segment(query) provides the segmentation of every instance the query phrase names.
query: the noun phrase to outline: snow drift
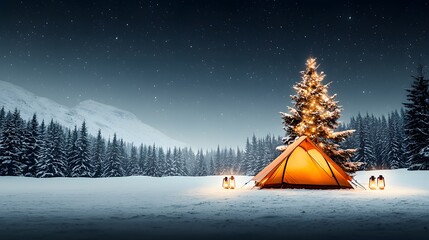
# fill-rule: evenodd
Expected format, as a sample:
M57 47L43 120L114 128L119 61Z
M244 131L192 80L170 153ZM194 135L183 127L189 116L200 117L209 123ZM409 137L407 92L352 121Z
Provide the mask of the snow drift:
M72 108L59 104L47 98L40 97L22 88L7 82L0 81L0 107L4 106L6 110L12 111L16 108L21 111L21 116L25 119L30 119L35 112L40 122L42 118L47 122L53 119L64 126L73 128L76 124L79 128L81 124L85 119L90 134L95 136L99 128L105 138L112 138L115 131L118 137L123 139L129 142L149 144L155 144L166 147L179 146L184 146L185 144L169 137L158 130L144 123L132 113L108 105L102 104L92 100L87 100L80 103L76 106Z

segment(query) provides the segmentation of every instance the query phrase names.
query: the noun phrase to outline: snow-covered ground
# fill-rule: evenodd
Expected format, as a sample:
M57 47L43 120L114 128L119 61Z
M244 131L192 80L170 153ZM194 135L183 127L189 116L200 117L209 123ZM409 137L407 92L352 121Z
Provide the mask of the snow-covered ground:
M358 172L355 178L366 187L369 176L383 174L386 179L386 190L323 190L277 189L251 190L246 187L233 190L225 190L221 188L222 176L200 177L168 177L162 178L140 177L108 178L101 179L69 178L39 179L20 177L0 177L0 239L158 239L162 238L199 239L220 239L228 236L237 239L267 239L267 236L278 236L284 239L305 239L312 236L316 239L339 237L346 239L428 239L429 233L429 171L386 170ZM250 177L237 175L238 186L242 186Z

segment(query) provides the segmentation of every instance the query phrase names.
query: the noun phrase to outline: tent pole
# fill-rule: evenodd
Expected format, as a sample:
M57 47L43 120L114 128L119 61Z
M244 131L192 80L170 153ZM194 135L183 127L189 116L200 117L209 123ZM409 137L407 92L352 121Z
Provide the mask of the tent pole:
M289 159L292 154L293 153L289 154L288 158L286 160L282 175L282 181L281 186L283 189L283 183L285 183L284 180L285 170Z
M365 190L367 189L356 180L357 179L352 178L357 186L359 186Z
M242 188L250 182L252 180L250 180L244 184L240 189Z
M326 159L324 157L324 159L328 166L335 180L340 188L341 188L341 184L340 186L339 182L336 177L332 170L330 165Z

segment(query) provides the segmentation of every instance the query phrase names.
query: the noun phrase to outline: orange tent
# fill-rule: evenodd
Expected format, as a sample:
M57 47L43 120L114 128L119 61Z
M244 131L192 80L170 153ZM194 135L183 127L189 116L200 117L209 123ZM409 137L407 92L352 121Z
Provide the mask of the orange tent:
M256 182L256 186L263 188L301 188L324 189L330 189L353 188L350 183L352 178L346 173L328 156L310 140L307 136L303 136L289 146L273 161L254 177L251 179Z

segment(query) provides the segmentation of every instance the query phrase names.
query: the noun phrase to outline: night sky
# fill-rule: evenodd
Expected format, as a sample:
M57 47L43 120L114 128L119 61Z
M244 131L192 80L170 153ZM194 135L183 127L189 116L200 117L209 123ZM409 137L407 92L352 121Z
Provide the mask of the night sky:
M91 99L133 112L143 121L172 137L197 147L234 146L243 145L246 137L255 134L262 136L268 133L284 135L278 111L286 111L291 102L289 95L293 94L292 85L300 79L299 71L303 70L306 57L316 56L321 68L327 75L326 82L332 81L330 93L337 93L340 104L344 108L342 121L359 112L379 114L400 108L417 64L429 64L429 7L426 1L390 1L373 3L362 1L103 1L16 1L2 0L0 4L0 79L23 87L35 93L71 107L86 99Z

